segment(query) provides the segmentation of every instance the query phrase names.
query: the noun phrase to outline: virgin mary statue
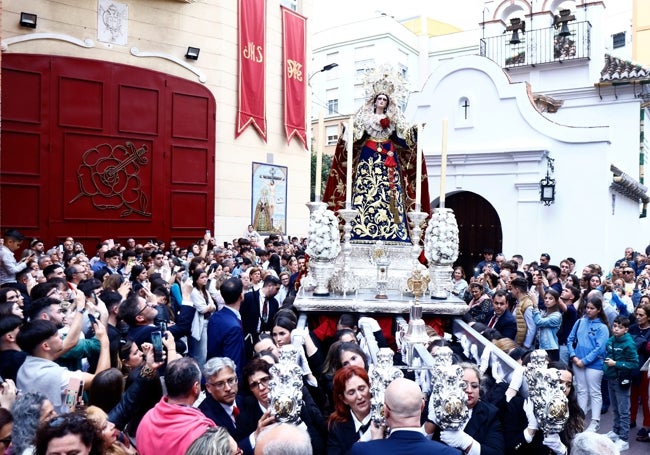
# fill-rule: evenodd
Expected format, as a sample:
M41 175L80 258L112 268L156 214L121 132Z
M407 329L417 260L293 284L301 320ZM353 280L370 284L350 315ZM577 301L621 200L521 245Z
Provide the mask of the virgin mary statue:
M389 66L381 66L367 73L365 81L366 101L354 116L353 129L353 163L347 163L346 141L347 133L341 135L336 147L331 170L323 196L323 202L327 203L330 210L336 211L345 207L346 192L345 188L347 165L354 166L351 193L352 208L358 213L352 223L352 243L373 243L380 240L388 244L410 243L410 232L406 213L415 210L416 165L422 166L422 182L421 211L429 212L429 196L425 163L416 163L417 151L416 127L407 124L401 109L407 95L404 77Z

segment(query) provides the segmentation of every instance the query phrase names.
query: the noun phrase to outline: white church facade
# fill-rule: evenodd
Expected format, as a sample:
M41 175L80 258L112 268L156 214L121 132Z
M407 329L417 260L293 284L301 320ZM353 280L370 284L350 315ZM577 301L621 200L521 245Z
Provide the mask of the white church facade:
M643 68L609 56L605 66L605 42L609 37L603 27L607 13L603 2L561 1L532 2L519 0L498 2L486 1L490 13L480 30L487 38L476 37L477 46L473 51L464 32L458 35L458 53L440 48L440 43L451 43L449 37L430 37L425 47L428 67L407 68L412 73L426 73L425 82L409 98L405 114L411 122L426 124L422 137L433 208L439 203L442 121L448 119L448 155L445 188L447 206L455 210L461 230L461 264L468 270L486 246L502 251L508 256L522 254L526 262L537 260L542 252L549 253L553 264L568 256L576 258L580 266L596 262L608 269L628 245L642 251L650 241L650 223L646 216L647 190L640 182L647 154L643 138L643 98L640 87L648 78ZM540 181L548 175L555 181L554 201L549 206L540 202ZM512 18L520 18L529 27L513 44ZM568 7L571 19L564 24L557 22L570 16L559 13ZM318 48L314 48L314 60L318 58Z

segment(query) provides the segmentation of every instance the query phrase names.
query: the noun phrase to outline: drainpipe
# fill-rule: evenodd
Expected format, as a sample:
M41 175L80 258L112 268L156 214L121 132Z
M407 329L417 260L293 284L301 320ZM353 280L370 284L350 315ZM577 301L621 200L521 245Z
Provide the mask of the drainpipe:
M644 140L644 126L645 112L645 108L640 109L640 140L639 163L639 181L641 185L644 185L644 164L645 159ZM645 218L647 215L647 202L643 202L640 218Z

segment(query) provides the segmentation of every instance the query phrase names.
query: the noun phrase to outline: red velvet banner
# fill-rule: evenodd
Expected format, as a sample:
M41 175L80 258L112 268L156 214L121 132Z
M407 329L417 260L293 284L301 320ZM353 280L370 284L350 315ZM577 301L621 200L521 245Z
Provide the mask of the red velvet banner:
M266 0L239 0L238 32L239 36L239 81L238 94L239 98L236 131L237 138L247 126L252 123L266 142L267 128L265 114L265 64Z
M283 57L284 73L283 77L284 93L284 113L285 129L288 143L295 134L303 143L308 150L306 134L306 86L307 78L305 61L306 57L305 33L306 23L306 18L287 8L282 7L283 41Z

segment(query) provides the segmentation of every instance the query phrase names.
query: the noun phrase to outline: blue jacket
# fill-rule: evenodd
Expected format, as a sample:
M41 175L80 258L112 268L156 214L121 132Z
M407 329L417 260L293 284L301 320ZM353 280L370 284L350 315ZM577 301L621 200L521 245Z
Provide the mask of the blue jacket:
M570 358L575 356L582 360L586 368L601 370L603 366L603 361L605 357L605 349L607 341L609 337L609 328L597 317L590 320L586 315L576 322L567 340L567 347ZM572 346L575 340L577 340L576 347Z
M537 328L537 332L539 340L539 348L546 350L554 350L559 349L558 337L557 334L562 322L562 315L560 311L556 311L544 316L542 316L537 308L533 308L533 318Z
M352 447L350 454L355 455L371 454L376 455L428 455L432 454L443 455L459 455L463 453L459 450L445 445L436 441L430 441L421 433L413 431L395 429L388 438L355 443Z
M236 373L239 380L243 379L241 373L246 363L244 336L241 323L234 310L224 305L222 309L212 314L209 320L207 328L207 358L218 357L227 357L235 362L236 368Z

